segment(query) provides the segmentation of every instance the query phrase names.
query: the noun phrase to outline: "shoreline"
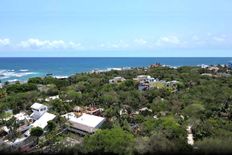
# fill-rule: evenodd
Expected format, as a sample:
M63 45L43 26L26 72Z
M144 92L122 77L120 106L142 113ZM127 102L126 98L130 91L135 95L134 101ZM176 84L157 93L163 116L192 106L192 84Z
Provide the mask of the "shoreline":
M71 74L55 75L54 75L51 73L44 74L40 76L35 76L29 77L25 80L21 80L16 78L8 80L5 80L0 78L0 85L1 87L5 85L5 82L12 83L17 83L15 82L23 83L27 83L30 78L34 78L38 77L43 78L50 76L54 78L61 79L66 79L74 75L84 73L86 74L101 73L113 71L118 71L129 70L142 68L146 69L152 66L152 65L156 65L160 63L155 63L157 64L151 64L147 66L131 67L111 67L103 69L93 69L89 71L85 71L77 72ZM187 66L191 66L189 65L173 66L164 64L160 64L160 67L166 67L176 69L180 67ZM193 65L190 67L198 67L205 68L211 66L216 66L219 64L214 64L208 65L204 64L200 64L198 65ZM18 71L24 72L28 71L28 72L33 74L35 75L40 73L32 72L27 69L21 69ZM229 66L226 64L220 64L218 65L225 66ZM16 71L12 69L8 71ZM0 71L2 71L1 68Z
M98 58L90 57L63 57L59 57L49 58L51 57L40 58L32 57L34 58L26 57L24 60L24 57L18 58L4 58L0 57L0 83L3 83L7 81L11 82L18 81L26 81L30 78L35 77L45 77L48 73L58 77L63 76L70 76L81 73L98 72L104 72L114 70L118 70L134 68L141 68L146 67L157 62L166 66L175 68L183 66L200 66L214 65L221 64L219 65L228 64L232 61L232 58L218 57L182 57L120 57L114 57L110 58L104 57L96 57Z

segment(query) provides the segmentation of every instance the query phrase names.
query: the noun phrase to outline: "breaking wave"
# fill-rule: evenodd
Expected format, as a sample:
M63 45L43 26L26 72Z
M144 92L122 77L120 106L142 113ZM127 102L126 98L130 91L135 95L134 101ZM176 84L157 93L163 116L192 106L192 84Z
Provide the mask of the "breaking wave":
M30 70L26 69L21 69L18 71L24 72L28 72Z
M37 74L36 72L29 72L29 70L23 69L18 71L12 70L7 70L4 69L0 70L0 80L14 78L20 78L25 76Z

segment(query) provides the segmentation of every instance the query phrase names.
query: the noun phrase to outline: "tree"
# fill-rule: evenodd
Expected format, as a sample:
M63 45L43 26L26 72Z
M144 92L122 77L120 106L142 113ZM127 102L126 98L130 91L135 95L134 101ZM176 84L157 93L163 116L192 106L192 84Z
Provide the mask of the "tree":
M226 153L231 153L232 151L232 146L231 148L232 141L231 137L225 137L221 138L221 137L216 138L210 137L212 138L205 138L201 141L197 141L195 145L199 148L200 152L209 153L221 154Z
M36 137L37 137L37 142L38 144L39 137L43 135L43 129L39 127L34 127L36 128L32 128L30 132L30 135Z
M6 124L5 124L10 130L9 135L8 133L8 137L11 141L11 139L14 140L18 137L17 127L18 128L19 127L17 123L16 124L16 120L13 116L10 120L6 121Z
M74 90L67 90L65 93L66 97L64 98L71 100L75 103L80 103L81 99L82 99L82 95L81 92L77 92Z
M43 79L40 77L32 77L34 78L29 78L28 83L39 84L43 84Z
M190 105L189 104L186 108L185 106L184 112L187 113L185 114L191 117L198 118L204 114L203 111L204 113L205 109L203 105L199 103L195 103Z
M134 141L134 136L128 132L123 130L120 128L111 128L113 129L99 130L94 134L89 136L87 136L85 137L83 142L84 152L89 153L104 153L125 154L132 154Z
M114 91L109 91L111 92L106 92L102 95L101 100L102 102L106 104L111 104L116 103L120 100L118 100L118 96L116 92Z
M105 115L103 116L107 116L105 117L109 118L117 115L118 111L116 110L119 108L115 108L112 106L106 109L105 110L103 114Z
M49 84L48 86L47 84L48 88L46 92L46 96L47 95L51 96L58 95L59 92L57 86L53 84Z
M161 129L164 134L165 134L167 138L172 139L179 139L180 141L180 138L188 136L187 135L186 130L183 128L182 127L173 116L168 116L161 118L158 125L159 129Z
M123 130L130 131L128 132L132 131L128 122L125 118L122 123L122 126Z
M42 136L43 132L43 129L39 127L34 127L36 128L32 128L30 133L32 137L33 136L38 137Z
M6 91L8 94L15 93L25 92L35 90L37 90L37 86L34 84L30 83L26 83L24 84L17 84L7 85L6 87Z
M56 124L54 121L48 121L47 123L48 125L47 126L49 131L51 131L55 129L57 125Z
M72 109L70 105L65 103L62 101L58 99L50 101L51 106L52 104L52 109L56 112L61 114L65 114L64 113L71 110Z
M157 123L158 123L155 119L151 118L147 118L142 124L142 133L145 135L150 135L150 133L154 130Z
M14 94L9 95L5 98L6 100L5 102L7 103L9 107L7 108L13 109L13 112L16 113L22 110L25 110L31 106L33 102L35 102L39 94L37 91L31 91L27 92Z
M164 136L166 135L160 134L155 134L153 135L152 135L148 143L148 146L147 146L149 150L149 153L165 152L171 152L176 151L176 148L173 142L172 142L168 139Z
M201 120L197 119L199 120L193 120L192 123L192 130L194 137L195 140L200 140L207 137L211 136L213 133L213 129L214 127L212 123L208 120Z
M0 99L6 97L7 95L5 89L1 89L0 87Z
M87 88L87 86L85 86L89 83L85 82L79 82L75 85L76 91L84 92Z
M152 103L150 105L153 112L167 111L170 107L167 101L165 100L161 100L161 98L157 98L155 99L154 99Z

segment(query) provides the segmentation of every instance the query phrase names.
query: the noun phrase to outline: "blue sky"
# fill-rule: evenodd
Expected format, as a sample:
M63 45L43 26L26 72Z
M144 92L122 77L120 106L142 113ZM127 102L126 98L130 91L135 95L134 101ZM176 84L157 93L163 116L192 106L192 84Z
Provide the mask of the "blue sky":
M50 56L103 57L101 56L110 57L138 57L142 56L146 57L155 56L169 57L188 56L232 56L232 0L32 0L1 0L0 5L0 56L12 57L39 56Z

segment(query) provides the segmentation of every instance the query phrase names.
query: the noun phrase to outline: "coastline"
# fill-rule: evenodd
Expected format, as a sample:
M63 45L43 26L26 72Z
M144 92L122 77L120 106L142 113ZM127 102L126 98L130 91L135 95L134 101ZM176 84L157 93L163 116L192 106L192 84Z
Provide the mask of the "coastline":
M74 75L78 73L86 73L95 71L100 72L109 71L113 69L118 70L125 68L146 67L152 64L156 63L160 63L171 67L190 66L197 66L205 64L205 65L220 64L228 64L232 59L227 57L166 57L135 57L131 58L127 57L96 57L98 58L92 57L55 57L33 58L29 57L11 58L7 57L5 58L0 58L0 79L2 83L7 81L11 82L20 81L26 81L32 77L45 77L48 73L58 77L61 76L69 76Z

